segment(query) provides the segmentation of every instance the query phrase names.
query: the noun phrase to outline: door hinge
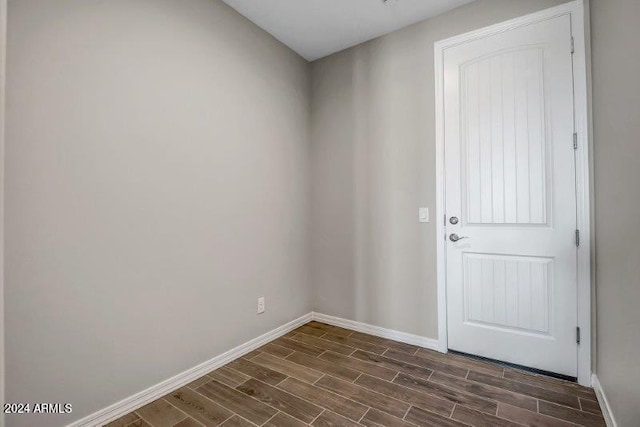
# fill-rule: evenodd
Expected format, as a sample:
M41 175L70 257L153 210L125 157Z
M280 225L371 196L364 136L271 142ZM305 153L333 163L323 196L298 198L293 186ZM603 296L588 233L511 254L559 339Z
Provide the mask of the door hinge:
M577 132L574 132L573 137L573 146L574 150L577 150L578 146L578 136Z
M581 340L581 332L580 327L576 327L576 340L577 344L580 344Z
M580 245L580 232L579 230L575 230L575 242L577 247L581 246Z
M571 54L574 54L575 52L575 41L573 35L571 38Z

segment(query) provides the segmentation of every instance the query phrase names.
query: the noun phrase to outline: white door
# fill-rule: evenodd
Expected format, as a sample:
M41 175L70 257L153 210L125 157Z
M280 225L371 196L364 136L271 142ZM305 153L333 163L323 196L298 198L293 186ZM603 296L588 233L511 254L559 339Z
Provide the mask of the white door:
M577 270L573 87L570 16L565 15L482 38L447 49L444 54L446 246L448 341L450 349L571 376L577 377Z

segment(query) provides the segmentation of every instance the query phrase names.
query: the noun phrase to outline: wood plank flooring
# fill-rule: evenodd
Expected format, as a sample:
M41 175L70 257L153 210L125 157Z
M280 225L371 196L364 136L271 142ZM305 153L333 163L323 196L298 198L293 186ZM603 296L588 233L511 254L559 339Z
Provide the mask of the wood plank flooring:
M125 427L254 426L287 427L310 426L321 427L350 426L451 426L455 427L568 426L604 427L605 423L593 390L571 383L457 355L445 354L316 322L310 322L294 331L111 423L107 427Z

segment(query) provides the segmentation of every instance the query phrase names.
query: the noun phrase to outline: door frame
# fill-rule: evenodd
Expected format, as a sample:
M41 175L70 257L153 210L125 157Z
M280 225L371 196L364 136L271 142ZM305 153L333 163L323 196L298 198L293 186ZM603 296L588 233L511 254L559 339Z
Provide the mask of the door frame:
M581 332L580 342L577 353L578 381L582 385L591 386L592 296L592 241L591 216L592 212L591 195L591 172L590 154L592 150L591 127L590 92L591 86L589 69L590 57L588 7L587 0L577 0L440 41L434 43L436 111L436 163L437 273L438 317L438 350L443 353L448 352L446 292L446 247L444 154L445 150L444 125L444 53L446 49L474 40L538 22L569 14L574 45L573 63L574 73L574 91L575 129L577 133L576 168L577 223L581 242L578 248L577 263L577 310L578 326Z

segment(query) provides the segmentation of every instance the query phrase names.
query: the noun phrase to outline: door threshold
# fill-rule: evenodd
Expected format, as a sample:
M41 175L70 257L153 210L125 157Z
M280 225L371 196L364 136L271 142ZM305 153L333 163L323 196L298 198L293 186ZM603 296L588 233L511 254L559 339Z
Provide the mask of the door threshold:
M577 377L574 377L529 367L512 363L480 356L462 352L450 349L448 349L448 352L454 354L459 355L473 359L489 362L500 365L532 373L566 381L570 382L577 383Z

